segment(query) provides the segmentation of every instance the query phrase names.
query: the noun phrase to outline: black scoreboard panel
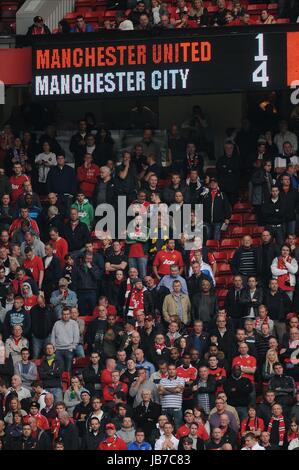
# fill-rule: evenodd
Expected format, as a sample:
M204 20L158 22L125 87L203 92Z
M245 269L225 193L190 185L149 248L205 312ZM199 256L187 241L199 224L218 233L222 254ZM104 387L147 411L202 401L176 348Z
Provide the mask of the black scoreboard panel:
M286 34L282 32L276 33L259 33L242 33L213 36L169 37L155 39L151 38L109 39L97 39L94 34L90 40L79 41L76 35L70 36L73 40L55 45L55 40L47 45L33 45L33 74L32 79L33 95L37 98L51 98L55 99L109 97L151 95L176 95L240 91L251 91L281 89L286 86Z

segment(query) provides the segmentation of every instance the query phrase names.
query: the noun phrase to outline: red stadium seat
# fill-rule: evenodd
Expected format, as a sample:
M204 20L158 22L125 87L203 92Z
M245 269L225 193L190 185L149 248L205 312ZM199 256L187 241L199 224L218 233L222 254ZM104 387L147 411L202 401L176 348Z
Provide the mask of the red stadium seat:
M240 244L240 241L237 239L222 239L220 243L220 250L235 249L239 248Z
M235 250L227 250L223 252L226 254L226 258L229 263L232 258L235 252Z
M81 14L85 16L86 18L86 14L89 12L92 12L93 10L92 6L80 6L76 7L76 12L77 14Z
M85 323L85 325L89 325L87 324L90 323L93 319L94 321L95 317L91 315L87 316L82 316L78 317L81 318Z
M244 202L238 202L240 203L236 203L233 207L233 212L236 213L250 213L252 208L251 204Z
M71 380L70 373L65 371L62 374L62 379L61 377L62 383L62 388L63 394L70 386L70 378Z
M97 21L99 17L99 12L95 11L89 11L91 12L87 12L85 16L86 21L89 21L93 19Z
M232 225L237 225L242 226L243 222L243 218L242 214L238 213L234 213L236 214L232 214L230 219L229 220L229 224Z
M236 238L241 238L246 235L250 235L251 233L251 227L232 227L229 233L231 237Z
M273 12L277 10L278 8L278 4L276 3L269 3L267 7L267 10Z
M216 6L211 6L207 8L209 14L210 13L216 13L218 11L218 7Z
M233 286L233 284L234 276L232 275L227 275L225 276L226 282L226 286L229 287Z
M226 289L216 289L216 293L218 300L225 300L228 290Z
M288 24L290 23L290 19L286 18L278 18L276 21L277 24Z
M243 225L257 225L256 218L255 214L249 214L245 213L244 215L243 213Z
M267 9L267 5L266 3L264 4L252 4L247 6L247 9L249 13L253 13L251 12L256 11L258 12L262 10Z
M67 13L64 15L64 19L68 20L75 21L76 17L78 16L76 12L69 12L71 13Z
M229 263L217 263L217 273L219 276L232 273L231 272L231 268Z
M260 246L261 244L261 239L259 238L253 238L252 241L253 246Z
M210 248L214 250L218 250L219 246L219 242L216 240L207 240L206 243L206 247Z
M225 288L227 284L226 285L227 280L226 282L226 276L216 276L215 278L216 284L216 288Z
M213 255L216 261L219 262L223 262L227 261L227 252L225 251L221 252L213 252Z
M251 227L251 232L253 237L260 237L260 236L264 230L264 227L258 226L253 226L255 227Z

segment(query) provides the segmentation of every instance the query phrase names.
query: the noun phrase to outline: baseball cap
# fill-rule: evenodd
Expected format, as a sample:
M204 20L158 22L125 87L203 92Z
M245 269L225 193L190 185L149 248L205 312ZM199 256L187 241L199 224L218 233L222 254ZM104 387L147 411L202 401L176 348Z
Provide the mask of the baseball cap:
M192 409L187 409L186 411L185 409L184 415L188 414L192 414L193 415L194 414Z
M111 429L116 430L116 428L114 424L113 423L110 423L106 424L106 429Z
M35 407L39 409L40 409L40 406L38 402L36 401L32 401L30 405L30 409L31 407Z
M68 284L68 280L65 278L61 278L59 281L59 286L67 286Z
M43 22L44 21L42 17L40 16L35 16L33 20L35 24L36 23L39 22Z
M89 395L90 396L91 396L90 392L87 390L83 390L80 394L81 397L84 393Z

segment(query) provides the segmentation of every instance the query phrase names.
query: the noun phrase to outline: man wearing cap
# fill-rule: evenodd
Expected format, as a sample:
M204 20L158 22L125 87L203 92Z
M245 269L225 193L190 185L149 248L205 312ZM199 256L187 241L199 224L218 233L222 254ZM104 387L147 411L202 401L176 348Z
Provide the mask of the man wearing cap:
M29 27L27 32L27 36L36 35L40 35L51 34L51 32L49 28L44 24L44 21L42 17L40 16L35 16L33 20L33 24Z
M216 178L212 177L209 184L209 192L202 197L204 226L206 230L206 236L207 240L213 239L220 240L221 232L221 228L223 223L228 224L231 213L231 208L227 196L219 190L218 182Z
M127 450L127 446L125 442L120 438L116 436L116 428L114 424L112 423L108 423L105 428L107 437L99 444L98 449L99 450L110 450L114 451L119 450Z
M46 431L50 429L48 419L40 413L40 406L38 402L36 401L32 401L30 405L29 412L24 418L24 423L28 423L30 418L33 417L36 419L36 425L37 423L38 428L42 429Z
M62 309L66 306L71 308L77 306L78 301L76 293L68 288L68 280L65 278L61 278L59 281L59 289L53 292L50 299L50 304L54 307L54 311L57 319L60 319L62 314Z
M178 429L176 434L176 438L180 440L181 438L189 435L190 433L190 429L191 425L194 421L194 414L192 409L186 409L184 413L184 418L185 424L184 424ZM206 430L204 424L200 423L198 425L198 437L203 440L205 441L209 440L209 435Z

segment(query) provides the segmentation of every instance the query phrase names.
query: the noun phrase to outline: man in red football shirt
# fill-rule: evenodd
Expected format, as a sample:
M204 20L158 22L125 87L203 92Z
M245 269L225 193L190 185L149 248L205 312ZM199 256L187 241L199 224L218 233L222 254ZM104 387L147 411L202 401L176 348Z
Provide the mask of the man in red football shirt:
M50 240L49 244L50 243L53 248L53 254L59 258L62 269L63 268L65 263L65 257L68 253L68 244L66 240L60 236L58 231L57 228L52 228L49 232Z
M182 437L187 436L190 434L190 427L191 425L194 421L194 414L192 409L187 409L184 413L184 419L185 423L181 426L179 428L177 431L176 436L177 439L181 439ZM200 423L198 425L198 437L203 440L205 441L209 440L209 435L206 429L205 428L204 424Z
M158 251L155 257L153 264L153 271L155 275L159 280L165 275L170 275L170 267L175 264L175 265L179 266L180 270L179 275L183 275L184 265L183 259L181 253L177 250L175 250L175 240L169 239L166 246L166 250L162 250Z
M114 424L112 423L107 423L105 429L106 427L106 432L107 436L106 439L101 442L98 447L98 450L110 450L114 451L119 450L127 450L127 446L125 442L120 438L116 436L116 428Z
M22 227L24 222L26 221L26 225L30 228L35 232L38 237L40 232L38 226L35 220L31 219L29 216L29 209L27 208L21 208L20 212L20 216L13 221L9 229L9 234L11 238L12 238L15 232Z
M19 196L23 195L23 183L26 181L30 181L29 177L22 172L22 165L19 163L15 163L13 166L13 170L14 174L9 178L12 188L11 194L11 198L12 204L15 204Z
M197 377L197 369L191 365L191 357L189 353L184 353L183 358L183 363L177 368L176 373L177 371L177 376L183 378L185 381L185 386L183 394L183 408L190 408L195 405L193 398L192 388Z
M117 392L122 392L125 394L129 393L128 392L128 385L120 381L120 372L118 371L114 371L111 373L112 381L110 384L104 386L103 391L103 399L106 405L110 405L114 404L114 394Z
M248 354L249 348L246 342L242 342L239 346L240 355L233 358L232 365L232 369L236 365L240 365L242 373L242 377L247 378L250 380L253 386L253 391L250 395L251 399L251 403L255 404L255 396L254 377L256 370L257 366L257 362L255 357Z
M26 247L25 250L25 260L23 264L23 267L31 271L34 281L38 284L39 290L41 290L44 277L44 266L41 258L35 255L31 247Z

